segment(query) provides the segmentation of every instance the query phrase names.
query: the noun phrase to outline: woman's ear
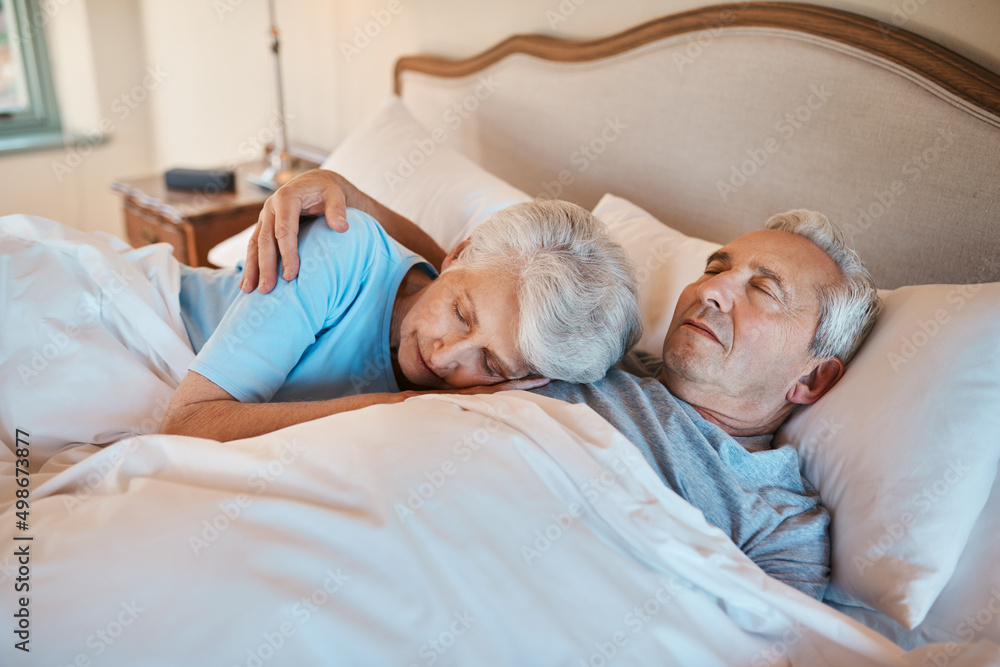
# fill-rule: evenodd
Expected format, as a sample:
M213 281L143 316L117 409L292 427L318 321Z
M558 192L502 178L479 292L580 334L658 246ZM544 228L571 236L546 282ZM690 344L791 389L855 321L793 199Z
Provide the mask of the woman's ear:
M442 272L447 269L452 262L456 259L469 244L471 241L471 236L462 241L451 250L442 262L441 270Z

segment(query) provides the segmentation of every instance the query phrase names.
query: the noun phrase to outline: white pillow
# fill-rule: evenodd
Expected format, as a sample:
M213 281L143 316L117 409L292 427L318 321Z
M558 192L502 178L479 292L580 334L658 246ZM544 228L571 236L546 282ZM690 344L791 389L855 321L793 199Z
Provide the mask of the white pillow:
M232 268L245 259L248 244L256 224L255 223L244 230L212 247L207 254L208 261L221 268Z
M776 433L775 446L790 442L799 450L805 475L818 489L832 517L833 571L828 600L876 609L910 629L919 624L951 576L994 483L1000 454L1000 282L982 285L925 285L880 292L886 306L877 324L839 383L816 404L800 410ZM645 334L638 348L659 354L679 292L702 273L706 256L720 246L673 231L627 200L605 194L593 212L606 223L638 267Z
M721 246L717 244L687 236L661 223L647 212L625 199L606 193L593 210L593 214L607 225L613 238L623 245L636 266L643 325L643 336L635 348L657 355L662 354L662 346L678 299L683 288L700 277L705 269L707 257Z
M321 168L338 172L371 197L419 225L446 251L454 247L495 211L532 198L479 166L447 145L448 133L442 126L430 131L416 120L398 97L390 96L372 116L353 131L323 163ZM246 248L253 227L213 247L208 256L210 261L219 266L234 266L245 257Z
M1000 440L1000 282L980 285L925 285L880 292L886 306L876 326L838 384L817 403L799 411L777 432L775 444L792 443L801 455L805 474L817 487L832 516L833 568L828 600L873 608L911 629L920 623L950 578L997 476Z
M321 166L325 169L339 172L363 191L387 207L417 223L445 250L453 248L494 212L510 205L531 200L530 196L489 173L447 145L449 132L441 126L430 131L416 120L398 97L391 96L374 115L350 134Z

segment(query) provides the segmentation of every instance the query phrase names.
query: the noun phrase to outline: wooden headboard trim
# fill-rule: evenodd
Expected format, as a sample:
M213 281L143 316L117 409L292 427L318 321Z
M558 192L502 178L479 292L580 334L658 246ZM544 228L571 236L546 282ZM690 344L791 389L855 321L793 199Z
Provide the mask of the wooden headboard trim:
M707 7L656 19L609 37L586 41L573 41L538 35L514 35L479 55L457 60L428 56L409 56L398 59L395 70L395 93L401 94L403 72L417 72L439 77L463 77L478 72L512 54L522 53L546 60L561 62L583 62L609 57L667 37L688 33L732 27L766 27L804 32L848 45L881 57L919 74L957 96L1000 117L1000 77L950 50L893 24L882 22L845 11L787 2L748 3L744 2Z

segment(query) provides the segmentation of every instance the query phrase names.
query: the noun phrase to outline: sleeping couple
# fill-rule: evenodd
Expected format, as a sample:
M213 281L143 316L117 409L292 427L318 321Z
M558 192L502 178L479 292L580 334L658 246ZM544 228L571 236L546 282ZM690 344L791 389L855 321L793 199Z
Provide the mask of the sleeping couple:
M767 573L816 598L821 598L829 578L828 516L815 492L800 475L797 454L790 446L771 449L771 436L796 407L814 402L836 383L877 318L880 304L872 278L824 215L795 210L769 219L765 229L739 237L708 257L703 276L682 291L660 357L628 351L641 333L635 286L625 253L586 210L561 202L533 202L500 211L448 254L413 223L378 204L337 174L315 169L286 184L265 202L242 272L184 269L181 293L185 324L198 355L178 388L161 428L166 432L231 439L362 406L401 400L425 389L472 392L519 388L589 406L627 436L668 486L698 508ZM326 215L309 224L299 232L299 215Z

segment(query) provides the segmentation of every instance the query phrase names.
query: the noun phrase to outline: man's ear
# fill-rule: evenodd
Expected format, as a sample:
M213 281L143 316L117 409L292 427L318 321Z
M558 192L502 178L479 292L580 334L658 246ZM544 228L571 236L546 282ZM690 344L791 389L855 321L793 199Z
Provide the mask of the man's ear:
M451 250L442 262L441 270L442 272L448 268L450 264L454 261L471 242L471 236L462 241Z
M837 357L831 357L820 362L807 374L801 377L789 391L786 397L790 402L798 404L810 404L815 402L839 381L843 374L845 369L844 363Z

